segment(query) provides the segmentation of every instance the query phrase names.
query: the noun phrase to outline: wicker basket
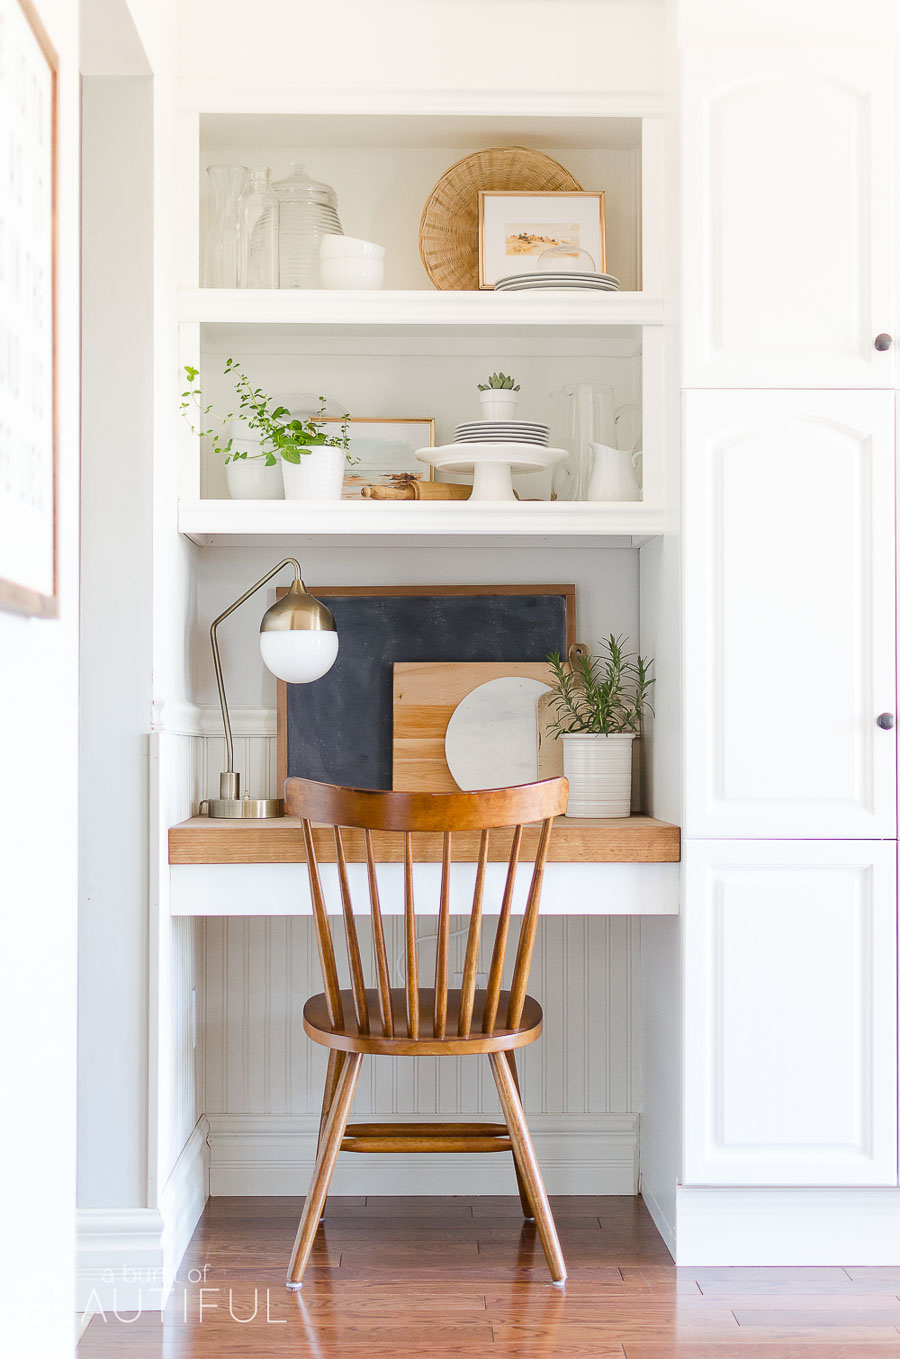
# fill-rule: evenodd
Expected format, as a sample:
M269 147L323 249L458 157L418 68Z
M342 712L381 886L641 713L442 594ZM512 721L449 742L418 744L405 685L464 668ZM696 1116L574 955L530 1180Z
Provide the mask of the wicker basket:
M421 258L430 279L441 290L473 290L479 287L478 191L544 192L548 191L579 192L583 186L563 167L544 153L520 147L485 149L465 157L451 166L434 187L425 205L420 223L419 240Z

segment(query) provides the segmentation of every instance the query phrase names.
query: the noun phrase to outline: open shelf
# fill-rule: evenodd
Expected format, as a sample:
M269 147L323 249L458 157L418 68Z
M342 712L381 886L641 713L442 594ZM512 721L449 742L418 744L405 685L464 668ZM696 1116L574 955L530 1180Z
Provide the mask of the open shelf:
M290 545L306 539L336 545L351 545L370 539L400 539L407 545L426 545L441 537L458 542L470 538L483 542L493 537L507 542L512 538L627 540L632 547L663 532L663 510L640 502L404 502L335 501L331 502L199 500L179 502L178 530L200 546L239 546Z
M362 334L373 331L430 334L475 330L483 334L525 334L538 331L560 336L583 335L592 328L611 330L628 339L639 339L639 327L663 324L662 299L642 292L576 293L445 291L422 289L367 291L216 289L198 288L180 292L180 319L183 324L200 324L285 327L296 333L325 334L331 333Z
M301 820L287 817L264 821L244 821L194 817L169 829L169 861L171 865L305 863ZM550 842L549 861L556 863L677 863L680 859L680 828L643 815L617 819L557 818ZM375 858L378 863L401 863L404 857L404 840L401 833L373 832ZM457 861L477 862L480 842L480 832L454 832L454 854ZM443 835L420 836L416 849L417 862L441 863L443 848ZM313 834L318 857L321 863L335 862L334 838L329 827L315 827ZM507 863L512 832L498 831L490 835L489 860ZM347 861L351 863L365 863L364 839L360 831L344 830ZM535 856L540 828L534 825L524 832L522 850L523 862Z

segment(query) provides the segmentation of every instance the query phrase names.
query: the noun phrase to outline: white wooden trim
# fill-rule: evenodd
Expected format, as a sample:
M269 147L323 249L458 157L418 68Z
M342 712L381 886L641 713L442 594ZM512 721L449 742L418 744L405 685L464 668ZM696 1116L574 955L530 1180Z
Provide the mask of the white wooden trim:
M252 864L171 865L170 870L170 906L172 915L227 917L311 916L312 910L306 866L300 863ZM676 863L549 863L545 870L541 916L573 915L596 916L678 915L680 892L680 864ZM418 916L436 915L441 868L440 864L415 864L414 877ZM381 864L378 869L384 915L402 912L402 864ZM451 892L471 901L475 864L454 864L451 871ZM507 867L500 863L487 865L486 896L497 911ZM321 869L329 910L340 915L335 865L323 864ZM360 916L365 913L365 865L349 864L350 885L358 894ZM523 910L525 878L520 881L512 910L520 915Z
M203 1118L197 1124L161 1194L159 1208L117 1209L80 1209L77 1214L76 1310L93 1314L161 1310L208 1196L209 1152L207 1142L208 1124Z
M680 1266L900 1266L900 1190L893 1188L677 1188L677 1236L676 1263Z
M222 84L213 80L182 82L179 89L181 110L202 113L307 114L322 116L333 114L383 115L446 115L522 117L645 118L663 115L663 95L655 89L605 93L598 90L460 90L422 89L397 90L353 88L318 89L304 86L301 82L261 86L254 82Z
M663 324L663 305L660 296L635 291L567 293L557 294L416 289L372 291L360 290L335 290L198 288L179 291L179 316L182 323L231 324L282 324L314 329L327 326L353 327L350 333L368 327L421 327L438 334L448 327L509 327L512 334L520 334L523 326L566 328L628 327Z
M368 539L395 537L407 545L430 545L437 536L459 538L522 537L597 539L644 537L663 532L663 508L639 502L388 502L352 501L314 502L292 501L264 501L198 500L179 503L178 530L201 546L270 544L331 539L337 545L342 539L358 544Z
M157 704L154 711L152 727L154 731L184 735L222 738L223 734L221 711L218 705L202 705L164 701ZM270 737L276 735L276 710L272 708L228 706L233 735L237 737Z
M260 1115L210 1114L210 1191L213 1196L305 1195L314 1165L319 1120L317 1115ZM539 1116L528 1119L547 1189L552 1194L636 1194L639 1146L639 1118L638 1114ZM512 1158L503 1154L432 1155L370 1155L353 1153L340 1156L332 1185L334 1194L407 1195L476 1195L517 1193Z

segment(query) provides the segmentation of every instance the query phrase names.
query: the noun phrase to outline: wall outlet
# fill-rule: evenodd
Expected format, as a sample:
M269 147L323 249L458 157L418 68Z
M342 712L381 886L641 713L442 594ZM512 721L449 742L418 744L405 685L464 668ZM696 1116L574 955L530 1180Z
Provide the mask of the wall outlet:
M487 986L487 972L476 972L476 988L483 989ZM451 989L461 989L463 982L463 972L457 972L453 974Z

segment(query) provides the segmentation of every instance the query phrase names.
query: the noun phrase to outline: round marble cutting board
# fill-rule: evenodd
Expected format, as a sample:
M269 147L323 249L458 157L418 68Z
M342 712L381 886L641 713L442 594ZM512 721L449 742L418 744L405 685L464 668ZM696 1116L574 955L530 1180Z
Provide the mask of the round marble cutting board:
M448 725L445 738L445 751L447 764L456 783L464 791L510 786L536 781L537 775L536 705L541 694L549 691L549 687L537 680L523 677L507 677L488 681L472 691L457 705Z

